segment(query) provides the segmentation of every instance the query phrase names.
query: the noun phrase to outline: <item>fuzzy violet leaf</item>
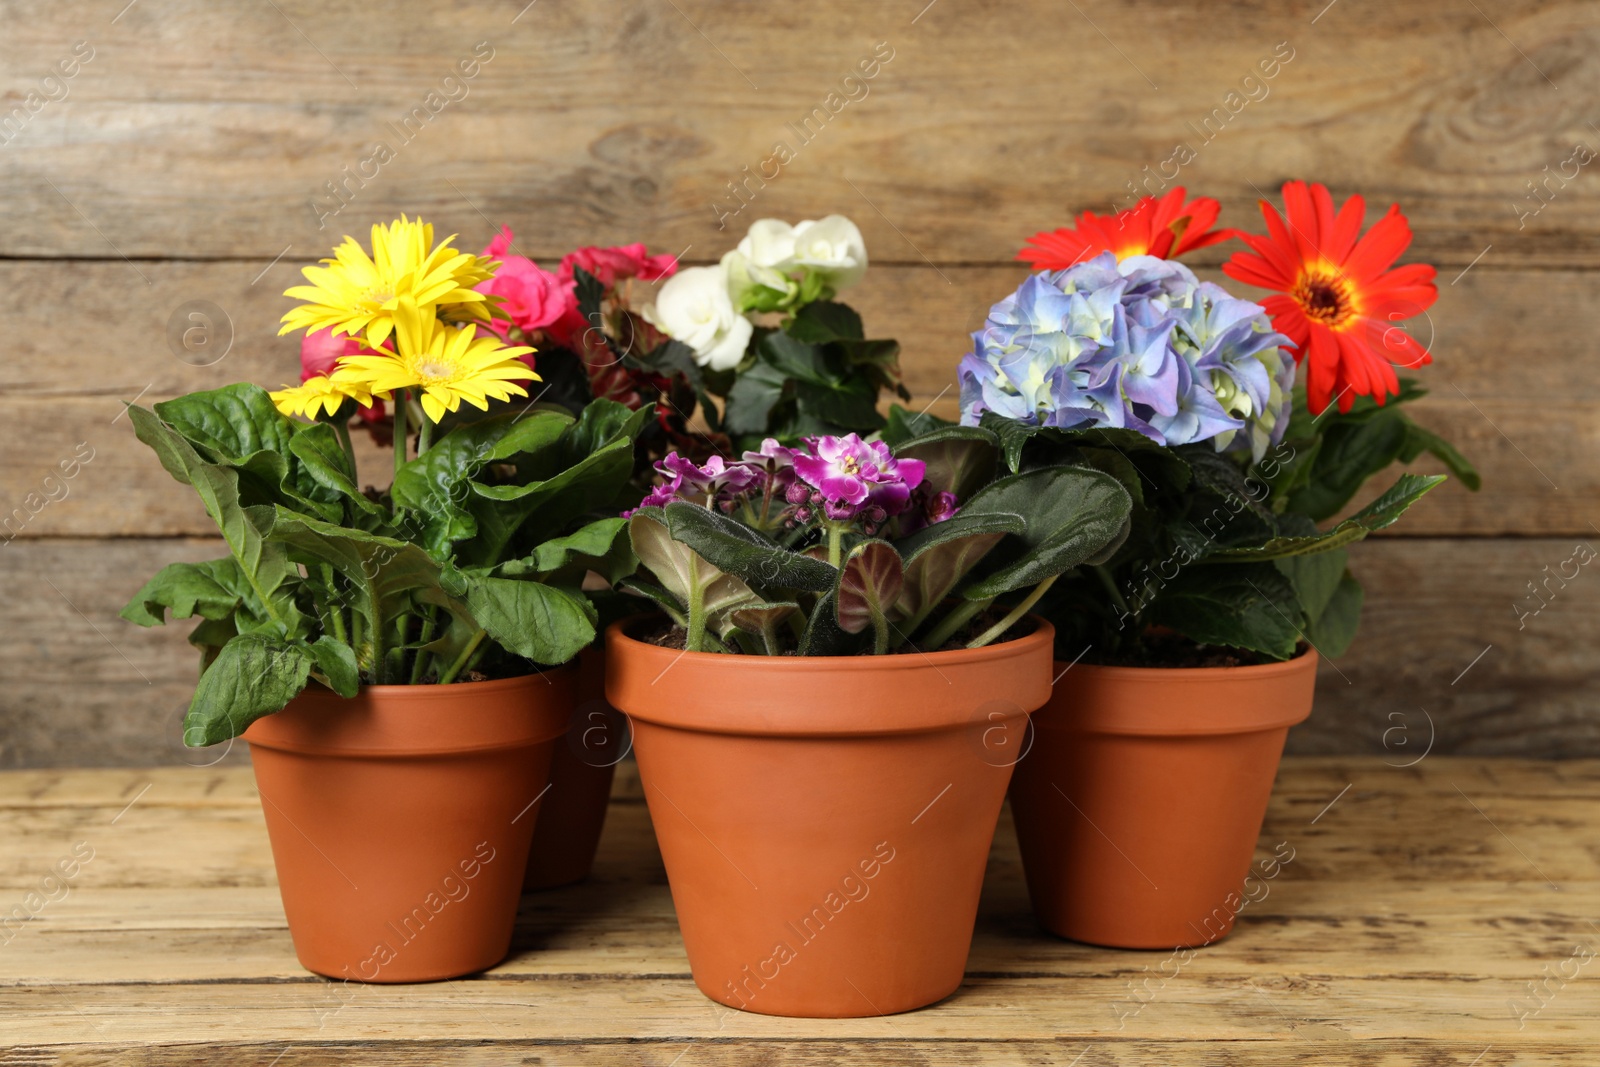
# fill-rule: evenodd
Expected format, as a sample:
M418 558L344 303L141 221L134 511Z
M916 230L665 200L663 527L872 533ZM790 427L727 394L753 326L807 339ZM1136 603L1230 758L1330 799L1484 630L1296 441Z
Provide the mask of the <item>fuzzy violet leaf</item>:
M1024 551L960 591L967 600L983 600L1039 583L1082 564L1096 562L1110 555L1127 535L1132 501L1117 479L1096 470L1056 467L1030 471L1000 479L976 494L963 508L962 515L1004 514L1021 516L1027 526L1018 536L1026 546Z
M757 587L822 591L832 588L838 578L838 571L827 563L780 547L742 523L707 508L683 501L666 503L664 511L671 536L697 552L707 561Z
M887 652L890 642L891 614L901 595L904 576L904 562L894 546L882 540L865 540L852 548L846 556L839 575L836 605L838 625L847 633L861 633L870 626L874 636L874 651L879 654Z

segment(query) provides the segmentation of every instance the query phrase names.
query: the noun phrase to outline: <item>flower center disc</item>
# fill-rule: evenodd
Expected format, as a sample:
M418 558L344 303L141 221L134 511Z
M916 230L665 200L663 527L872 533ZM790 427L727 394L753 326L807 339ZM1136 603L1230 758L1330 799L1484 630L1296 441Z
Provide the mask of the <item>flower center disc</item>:
M419 377L423 379L423 384L435 384L440 381L452 378L456 369L449 363L433 360L425 360L417 365L416 372Z
M1323 273L1303 275L1291 293L1292 298L1297 302L1308 317L1331 327L1338 327L1353 315L1353 304L1348 281L1336 275Z

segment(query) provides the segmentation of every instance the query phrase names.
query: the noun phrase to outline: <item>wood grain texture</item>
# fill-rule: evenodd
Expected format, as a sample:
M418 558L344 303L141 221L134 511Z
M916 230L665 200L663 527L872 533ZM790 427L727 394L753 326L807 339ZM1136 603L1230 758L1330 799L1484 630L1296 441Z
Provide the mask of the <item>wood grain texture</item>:
M95 853L64 898L47 905L0 950L0 1002L6 1013L6 1064L201 1064L224 1054L237 1063L438 1063L707 1064L1227 1064L1583 1064L1597 1036L1600 987L1570 981L1520 1030L1508 1003L1581 944L1595 944L1589 904L1600 889L1600 858L1570 845L1600 825L1600 761L1474 760L1433 756L1404 771L1372 758L1286 758L1261 839L1268 852L1287 839L1296 854L1230 935L1160 983L1161 954L1097 949L1040 935L1031 919L1009 819L1003 817L988 870L967 980L955 996L929 1010L883 1019L807 1022L723 1012L694 991L636 778L623 774L591 883L524 898L512 956L482 976L424 987L346 987L307 975L293 960L250 773L242 769L0 773L0 902L20 897L73 841L92 841ZM1123 1018L1131 988L1150 980L1148 1004Z
M585 243L649 239L674 249L718 240L716 205L783 140L796 155L754 198L761 213L807 217L841 208L859 217L884 259L951 263L1008 260L1022 235L1064 222L1068 211L1109 206L1188 144L1195 158L1167 172L1227 200L1229 223L1253 222L1255 198L1290 176L1312 176L1381 204L1402 197L1422 235L1421 251L1463 265L1491 243L1502 259L1590 264L1600 260L1596 186L1582 172L1552 188L1550 206L1524 222L1515 206L1582 141L1600 148L1586 97L1600 80L1596 26L1588 3L1533 0L1496 5L1492 19L1470 5L1379 5L1316 13L1288 0L1253 0L1221 20L1201 6L1095 1L1064 10L1038 3L821 2L782 10L725 0L525 6L513 0L399 8L387 19L352 1L217 6L198 0L143 0L132 11L14 8L2 51L8 107L17 107L79 39L94 49L60 99L27 116L0 159L9 194L0 210L0 255L271 258L290 245L313 250L348 220L420 211L452 230L525 214L524 245L545 256ZM311 202L369 157L380 139L395 156L348 186L351 207L323 231ZM894 57L859 89L842 83L882 41ZM443 82L483 41L494 57L459 89ZM805 143L788 127L823 105L837 112ZM433 93L432 113L404 141L395 128ZM1290 60L1267 81L1259 68L1280 49Z
M1600 756L1600 723L1593 710L1598 667L1592 651L1600 641L1600 581L1585 569L1538 614L1519 619L1515 604L1536 605L1526 587L1572 556L1576 542L1559 539L1442 540L1385 538L1355 547L1352 564L1369 592L1362 632L1346 657L1322 666L1316 708L1310 719L1290 732L1290 751L1313 753L1380 753L1400 765L1424 752L1548 757ZM115 617L123 604L165 561L221 556L221 542L194 539L18 540L0 548L16 617L29 619L27 631L0 646L0 675L9 681L0 697L0 766L140 765L238 760L243 753L182 749L178 724L192 691L197 656L185 641L186 623L142 631Z
M144 267L154 285L146 291L125 264L0 263L0 285L20 294L24 314L0 374L0 445L24 459L0 466L0 518L26 519L8 530L24 536L208 536L214 528L189 489L174 482L134 437L122 404L141 395L141 403L244 379L272 388L298 379L296 341L276 336L277 319L291 303L280 294L295 276L286 262L261 275L261 265L234 261L214 264L169 263ZM1600 430L1591 399L1600 394L1599 273L1478 268L1444 291L1429 317L1414 324L1417 337L1433 343L1437 361L1418 375L1433 392L1412 408L1417 419L1454 441L1481 468L1486 489L1476 494L1450 483L1427 496L1396 529L1401 535L1593 534L1600 480ZM914 408L957 416L956 364L991 305L1026 276L1021 266L945 268L948 285L926 268L878 266L848 295L873 335L899 338ZM176 357L166 343L166 321L176 308L194 300L212 300L232 319L233 347L212 366L195 366ZM72 314L93 293L105 294L122 338L110 367L104 349L79 345L48 325ZM60 460L74 455L84 444L95 456L66 487L66 498L49 504L45 479ZM386 485L389 456L366 446L360 458L367 481ZM1575 311L1546 320L1534 310L1550 301ZM1425 457L1414 468L1432 473L1443 468ZM1511 388L1505 383L1508 360L1518 367ZM1537 331L1540 352L1525 352ZM1390 484L1379 477L1368 496Z
M1520 631L1510 603L1596 530L1600 187L1573 150L1600 150L1600 28L1589 0L1317 6L1286 0L1250 0L1227 13L1157 0L986 0L750 5L727 0L565 4L480 0L444 5L288 1L258 5L165 0L43 7L0 1L0 274L7 345L0 372L0 572L20 592L1 639L0 765L145 764L198 758L172 741L193 675L180 632L136 633L111 618L123 597L165 560L209 553L212 530L198 504L135 442L119 405L243 379L271 385L295 378L294 343L274 337L294 269L373 221L419 211L475 249L502 223L515 227L518 250L548 263L577 245L641 240L693 263L712 262L756 218L848 213L862 225L875 267L850 295L875 334L900 337L916 402L952 415L954 364L986 310L1023 276L1012 257L1025 235L1178 183L1224 200L1223 224L1258 227L1255 200L1297 176L1366 195L1371 215L1401 201L1418 237L1405 258L1439 263L1440 302L1414 329L1432 336L1437 359L1417 418L1457 442L1485 473L1482 494L1447 484L1356 560L1372 592L1366 630L1349 658L1325 670L1317 713L1291 740L1298 751L1388 751L1408 717L1431 716L1438 751L1600 755L1600 729L1587 705L1597 663L1582 579ZM227 358L176 357L165 338L170 316L194 299L222 305L235 333ZM69 483L49 476L82 446L95 456ZM781 140L792 154L773 178L753 179ZM1211 278L1229 246L1193 258ZM383 456L364 450L369 479L382 483ZM361 172L381 141L393 156ZM1459 536L1516 541L1457 546Z

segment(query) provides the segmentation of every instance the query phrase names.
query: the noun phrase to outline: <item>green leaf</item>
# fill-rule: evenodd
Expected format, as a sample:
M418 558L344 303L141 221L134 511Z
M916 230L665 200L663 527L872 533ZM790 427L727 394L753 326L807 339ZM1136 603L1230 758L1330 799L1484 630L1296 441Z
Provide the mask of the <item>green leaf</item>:
M471 617L465 604L442 588L440 564L416 544L318 521L279 508L268 535L275 544L285 545L297 563L328 563L357 590L352 607L366 618L368 636L382 640L396 617L410 609L414 601L435 604L458 616Z
M630 537L636 554L641 562L681 604L687 606L693 602L692 591L698 590L708 619L717 618L734 607L763 602L738 576L726 573L700 556L686 544L672 536L659 510L641 509L629 521Z
M1358 629L1365 594L1358 581L1347 572L1340 578L1334 593L1321 613L1314 617L1305 634L1321 655L1330 659L1342 656L1353 641Z
M927 464L923 484L932 492L952 492L962 501L994 478L1000 455L1000 441L991 430L956 425L939 428L893 447L897 459L915 459Z
M785 326L785 332L798 341L816 344L823 344L837 340L858 341L865 339L860 315L847 305L831 301L819 301L802 307Z
M306 686L314 657L305 642L282 642L260 633L240 635L224 645L219 655L200 677L184 722L184 743L191 747L210 746L240 735L255 719L281 710Z
M626 533L628 520L618 517L593 521L569 535L541 543L530 558L503 563L496 571L498 576L510 578L539 577L555 584L579 584L588 571L599 573L610 585L633 572L638 564Z
M729 434L767 434L772 428L772 413L783 398L788 377L781 371L767 363L757 362L754 366L740 374L727 394L724 427Z
M836 608L835 593L831 591L817 599L798 646L798 654L802 656L836 656L854 654L859 648L860 642L839 626Z
M1407 419L1406 424L1406 438L1399 457L1402 462L1409 463L1424 451L1433 455L1445 464L1451 473L1472 491L1478 491L1481 486L1481 478L1475 467L1451 444L1443 438Z
M464 424L438 439L426 453L402 466L396 474L391 492L396 507L415 511L424 523L423 546L437 558L448 557L452 543L469 539L478 533L478 522L467 506L472 498L472 482L488 465L549 448L573 423L571 417L559 412L540 411L524 416L510 412Z
M473 616L494 641L513 653L542 664L562 664L573 658L595 639L593 608L579 591L546 585L539 582L470 575L467 579L467 603Z
M254 597L235 559L231 557L203 562L169 564L147 582L122 610L121 618L145 627L165 624L165 611L169 608L173 619L197 616L211 620L230 619L243 602Z
M357 694L360 682L360 672L354 651L346 644L328 635L324 635L308 647L316 668L326 680L329 687L341 697L352 698Z
M237 383L219 389L192 393L154 405L155 414L174 432L185 439L207 460L235 470L240 474L240 498L245 505L287 505L330 521L342 518L342 504L338 492L322 484L296 460L290 448L293 437L312 428L298 423L279 413L267 392L251 383Z
M980 426L994 434L1001 444L1007 468L1015 474L1020 470L1023 450L1031 438L1040 432L1042 428L999 415L993 412L985 412L980 418Z
M881 654L888 650L890 634L890 613L901 595L904 572L903 560L893 546L883 540L869 539L858 543L847 554L840 572L838 588L835 598L838 623L844 632L857 634L872 626L875 639L875 650Z
M1293 656L1301 633L1300 611L1291 583L1269 563L1184 568L1157 593L1145 612L1145 620L1152 625L1165 625L1196 642L1252 650L1282 661Z
M1390 409L1372 413L1358 421L1335 421L1323 430L1322 444L1317 453L1307 483L1291 493L1286 504L1289 510L1305 514L1318 522L1330 517L1343 508L1369 478L1395 461L1406 446L1408 422L1400 412Z
M678 625L687 627L686 606L661 587L644 581L636 577L629 577L619 582L619 589L652 601L658 606Z
M926 412L913 413L899 404L891 404L885 427L880 434L880 438L893 449L902 443L945 427L959 425Z
M1285 557L1274 560L1274 565L1290 582L1306 619L1316 619L1326 609L1336 590L1345 571L1348 555L1343 549L1332 551Z
M977 563L1009 534L1022 534L1028 523L1019 515L999 512L971 513L962 512L948 520L928 526L902 539L898 546L905 560L902 590L896 605L896 617L910 620L905 631L909 634L944 600Z
M877 390L868 382L860 378L851 378L836 384L820 384L804 381L796 381L796 402L802 416L808 415L838 428L841 432L870 433L881 428L886 422L877 410Z
M359 512L376 522L387 522L389 512L371 500L361 491L349 458L334 428L326 423L316 423L303 428L290 439L289 450L313 480L344 498Z
M765 652L769 655L781 655L782 643L779 628L802 614L799 605L793 602L760 603L738 608L728 613L728 621L739 630L761 638Z
M1391 488L1363 508L1328 531L1312 536L1276 537L1259 546L1229 548L1211 554L1207 560L1268 560L1341 548L1363 539L1370 533L1393 524L1413 504L1431 489L1446 480L1445 476L1404 474Z
M177 480L194 488L206 510L223 535L245 581L249 584L265 616L271 619L283 638L300 634L304 621L292 600L278 590L299 576L282 549L266 543L242 504L239 495L239 475L236 470L205 460L187 440L150 411L135 405L128 410L138 438L154 450L166 470Z
M675 501L666 505L664 512L671 535L720 569L758 587L803 590L819 592L833 588L839 573L827 563L780 547L749 527L719 512L685 501Z
M462 554L464 562L486 564L500 562L514 537L528 548L565 531L573 520L599 509L617 510L617 500L627 488L634 466L634 440L654 410L648 406L634 412L608 401L591 416L594 402L562 436L555 446L518 460L519 484L498 486L470 483L477 498L471 505L480 533ZM628 411L624 418L617 410Z
M1131 498L1114 477L1101 472L1077 468L1053 467L1038 469L1000 479L973 496L963 507L962 515L1020 515L1028 525L1019 535L1025 550L1013 556L1012 561L961 590L961 595L970 600L986 599L1036 584L1084 563L1105 558L1128 534Z

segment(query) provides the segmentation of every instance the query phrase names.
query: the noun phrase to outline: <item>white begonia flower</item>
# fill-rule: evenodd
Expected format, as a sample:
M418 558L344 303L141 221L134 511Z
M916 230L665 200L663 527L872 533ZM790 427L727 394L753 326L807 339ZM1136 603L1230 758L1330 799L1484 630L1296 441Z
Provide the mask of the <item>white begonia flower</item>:
M662 286L653 305L644 309L642 317L671 337L692 349L696 364L716 370L727 370L736 367L742 360L753 331L752 323L738 312L730 295L728 275L723 266L687 268L679 271Z
M793 261L795 265L809 269L819 274L836 290L841 290L853 284L861 278L867 267L868 260L863 238L857 226L844 215L831 215L819 220L804 220L793 228Z
M788 276L795 268L795 228L780 219L770 218L755 221L735 249L742 261L742 266L750 281L776 291L785 292L793 287Z
M730 296L736 308L740 306L746 292L759 287L791 296L798 292L798 283L772 269L755 266L739 249L727 251L719 263L726 275Z

